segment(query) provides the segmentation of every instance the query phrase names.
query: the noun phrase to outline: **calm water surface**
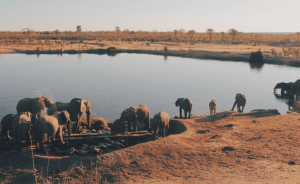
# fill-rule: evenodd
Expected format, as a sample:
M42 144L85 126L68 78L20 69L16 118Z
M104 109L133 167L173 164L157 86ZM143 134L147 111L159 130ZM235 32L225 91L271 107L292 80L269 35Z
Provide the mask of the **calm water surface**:
M76 97L87 99L91 102L93 113L112 121L120 116L121 112L126 108L144 103L150 108L151 116L162 110L166 111L172 117L179 113L174 103L178 97L189 97L194 103L192 115L209 114L208 104L212 99L216 99L218 104L217 111L231 110L237 92L241 93L247 96L245 111L268 108L277 109L284 115L288 109L283 100L276 99L272 92L276 83L294 81L299 78L300 69L291 67L264 64L261 69L251 69L248 63L193 59L174 57L165 58L161 56L130 54L120 54L114 57L103 55L88 54L78 55L40 55L10 54L0 55L0 116L10 113L16 113L16 105L20 99L28 97L32 98L40 95L49 97L56 102L67 102Z

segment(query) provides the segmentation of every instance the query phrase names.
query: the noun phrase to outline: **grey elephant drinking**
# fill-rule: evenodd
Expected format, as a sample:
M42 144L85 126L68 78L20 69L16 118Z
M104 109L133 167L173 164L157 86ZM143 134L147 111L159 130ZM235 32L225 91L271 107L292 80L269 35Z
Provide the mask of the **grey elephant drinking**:
M188 98L178 98L176 102L175 103L176 107L180 106L179 107L180 118L182 118L182 109L184 110L185 118L187 118L187 113L189 113L188 119L189 117L190 119L192 107L193 106L193 102Z
M150 121L150 112L146 105L142 104L140 104L140 105L128 108L124 110L121 114L120 119L117 121L119 125L121 122L125 122L126 121L128 125L128 132L131 131L131 123L133 126L133 130L136 131L137 131L137 124L141 122L144 122L145 124L145 128L150 132L151 132ZM113 135L116 131L115 129L119 126L113 125L112 126L111 131Z
M43 151L44 146L44 142L50 138L52 138L53 143L55 140L55 135L58 134L60 142L65 145L62 134L63 132L63 126L68 125L71 123L70 117L69 113L65 110L63 111L58 111L53 114L55 115L48 115L41 117L37 120L34 123L33 128L33 132L35 139L37 149L39 146L42 151Z
M295 97L293 96L296 96L296 100L299 98L300 94L300 79L299 79L295 81L291 86L290 90L287 91L291 94L292 94L293 98Z
M27 111L32 113L36 119L40 117L42 115L42 111L45 110L46 106L48 108L52 105L54 104L51 100L50 98L42 97L39 97L35 98L27 98L21 99L18 103L16 107L16 109L18 113L25 112Z
M162 137L165 137L165 135L167 131L169 128L169 120L170 120L169 116L166 112L162 111L160 112L155 114L154 118L153 119L153 124L154 136L154 140L159 133Z
M284 95L284 93L289 91L291 88L293 84L293 82L286 83L284 82L280 82L282 83L277 83L273 90L274 90L274 94L275 93L277 89L281 89L281 95Z
M67 110L70 115L71 122L72 121L76 123L74 128L73 132L77 133L79 131L80 121L79 121L82 114L86 114L87 116L87 124L89 129L90 127L90 117L92 113L91 110L91 105L89 101L84 99L76 98L74 98L68 103L57 102L50 107L47 111L47 114L50 115L55 115L53 114L57 111ZM69 136L70 134L70 130L68 130L69 132Z
M238 111L239 112L243 112L244 108L246 104L246 96L241 94L242 93L237 93L235 99L235 101L231 110L234 110L235 105L237 105ZM242 106L242 110L241 108Z

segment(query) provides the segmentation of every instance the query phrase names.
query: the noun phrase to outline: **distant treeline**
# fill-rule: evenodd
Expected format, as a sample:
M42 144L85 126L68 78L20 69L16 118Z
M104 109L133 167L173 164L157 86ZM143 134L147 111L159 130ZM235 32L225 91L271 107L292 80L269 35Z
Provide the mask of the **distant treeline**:
M4 31L0 32L0 44L25 44L29 41L48 40L86 40L109 41L137 41L160 42L186 42L191 44L199 42L205 43L228 44L268 45L275 46L299 46L300 42L300 32L286 34L266 33L247 33L239 32L235 29L231 29L226 32L216 32L212 29L207 29L205 33L200 33L193 30L185 31L184 29L165 32L151 31L131 31L126 29L122 31L117 27L115 31L92 31L84 32L79 29L76 31L64 31L62 32L58 30L52 31L46 31L38 32L27 28L22 31L18 32Z

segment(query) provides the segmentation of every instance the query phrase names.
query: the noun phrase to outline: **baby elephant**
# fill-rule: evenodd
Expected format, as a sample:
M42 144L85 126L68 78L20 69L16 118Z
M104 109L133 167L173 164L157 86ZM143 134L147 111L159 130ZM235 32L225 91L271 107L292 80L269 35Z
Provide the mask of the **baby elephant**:
M217 101L214 99L210 102L209 103L210 114L212 114L216 113Z
M31 120L32 114L29 112L23 112L25 113L21 113L14 118L11 124L12 131L14 140L15 140L16 149L21 152L21 148L22 140L26 139L27 144L30 144L30 138Z
M193 102L188 98L178 98L176 102L175 103L176 107L180 106L179 107L180 118L182 118L182 109L184 110L185 118L187 118L187 114L189 111L189 115L188 118L190 118L192 108L193 104Z
M241 93L237 93L235 99L235 101L231 110L234 110L235 105L237 105L238 111L239 112L243 112L244 108L246 104L246 96L242 95ZM242 106L242 110L241 108Z
M155 114L154 119L153 117L154 124L153 122L154 138L155 140L155 137L159 134L163 137L165 137L165 135L167 131L169 128L169 120L170 120L169 116L166 112L162 111L160 112Z
M114 135L120 133L125 133L125 129L126 125L125 122L120 120L121 119L116 119L111 126L111 135Z
M36 148L40 147L41 151L43 151L44 147L44 142L48 140L48 138L52 137L52 141L55 141L55 135L58 134L60 142L63 144L66 144L63 140L62 132L63 130L63 126L71 123L70 118L70 116L68 112L64 110L65 111L57 111L54 116L53 114L52 116L46 115L36 120L33 127L33 131L36 143Z

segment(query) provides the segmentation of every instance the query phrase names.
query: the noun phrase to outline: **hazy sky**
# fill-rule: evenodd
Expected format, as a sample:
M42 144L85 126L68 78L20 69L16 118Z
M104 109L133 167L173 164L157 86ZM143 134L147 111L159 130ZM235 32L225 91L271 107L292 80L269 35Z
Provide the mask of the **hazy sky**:
M204 33L206 29L213 28L216 32L227 31L232 28L244 32L300 32L300 0L200 0L0 0L0 31L20 31L24 28L30 28L36 31L53 31L57 29L61 31L75 31L77 25L81 25L84 31L114 30L117 25L122 30L127 29L136 31L138 30L151 31L155 30L160 31L172 31L176 29L193 30Z

